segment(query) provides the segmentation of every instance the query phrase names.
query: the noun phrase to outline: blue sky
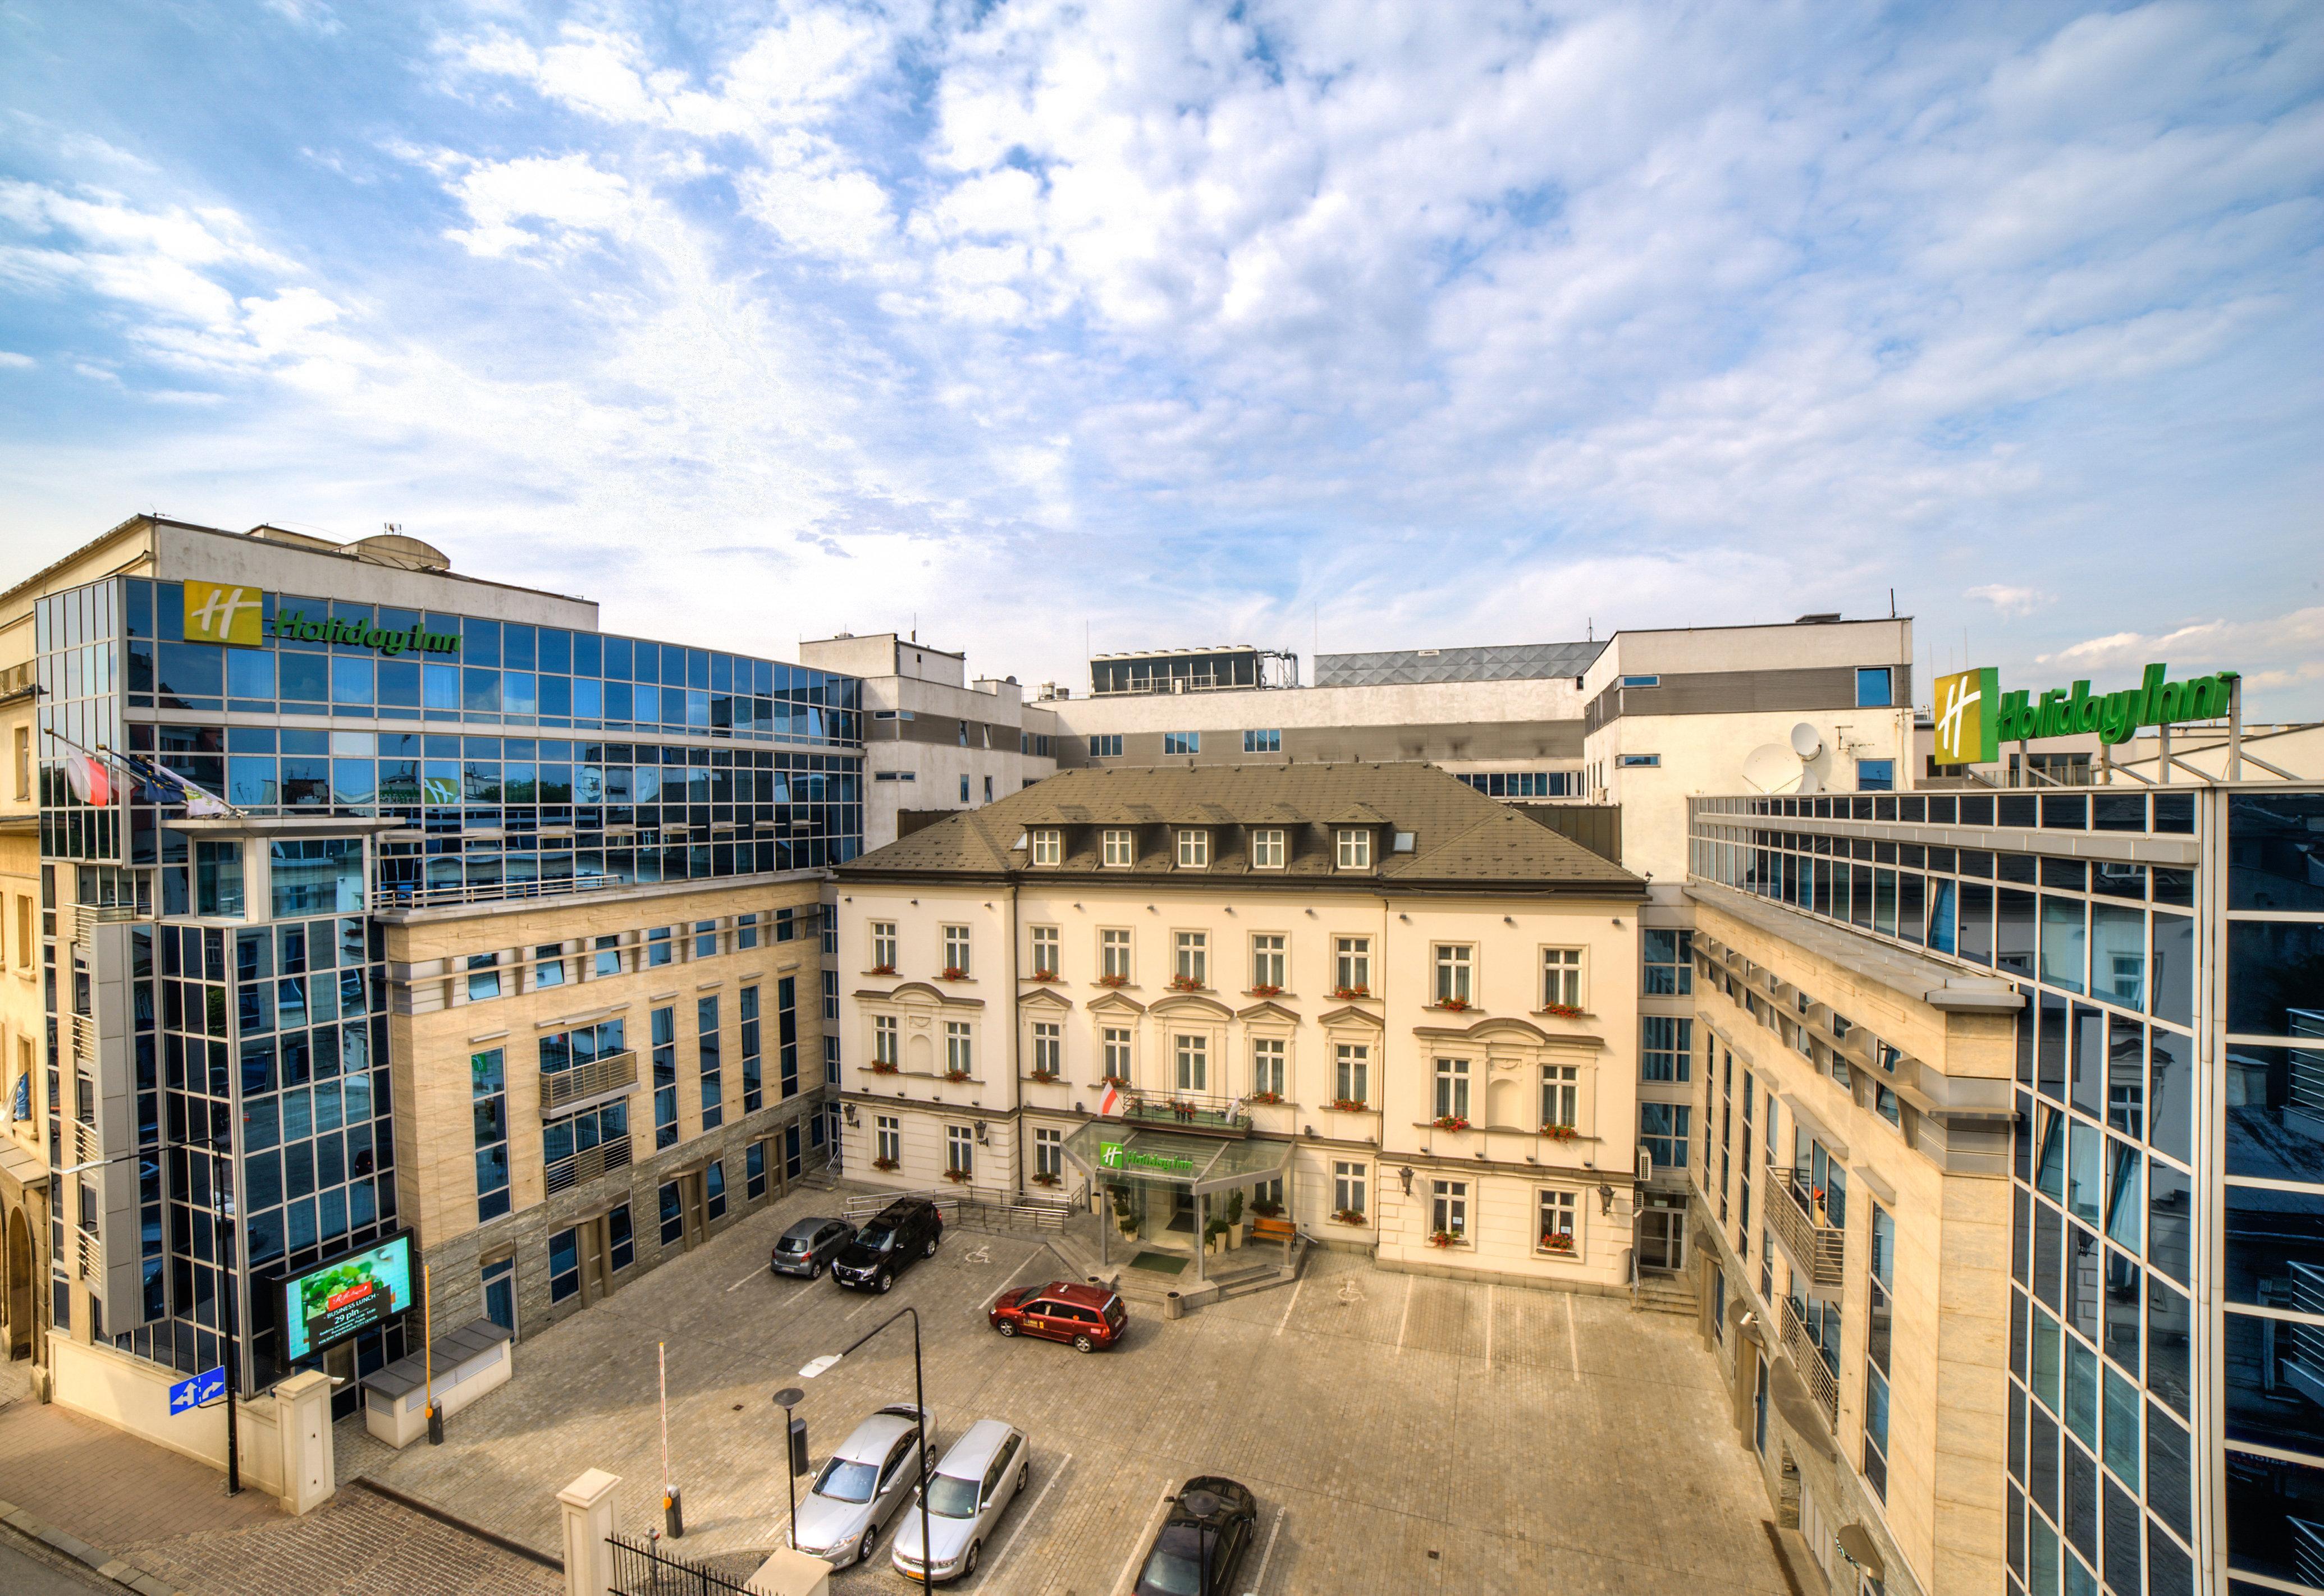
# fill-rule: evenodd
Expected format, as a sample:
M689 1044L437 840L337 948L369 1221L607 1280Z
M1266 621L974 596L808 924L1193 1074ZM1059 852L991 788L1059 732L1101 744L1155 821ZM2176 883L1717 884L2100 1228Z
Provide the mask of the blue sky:
M1915 614L1923 665L1997 664L2016 681L2131 678L2144 660L2247 672L2256 716L2324 716L2324 12L2310 4L1945 6L1051 4L355 6L313 0L101 7L0 0L0 552L20 574L141 509L238 528L262 519L352 537L395 520L476 573L594 596L609 627L791 654L799 637L911 626L992 672L1084 683L1083 651L1239 640L1308 651L1561 639L1615 628L1785 619L1806 610Z

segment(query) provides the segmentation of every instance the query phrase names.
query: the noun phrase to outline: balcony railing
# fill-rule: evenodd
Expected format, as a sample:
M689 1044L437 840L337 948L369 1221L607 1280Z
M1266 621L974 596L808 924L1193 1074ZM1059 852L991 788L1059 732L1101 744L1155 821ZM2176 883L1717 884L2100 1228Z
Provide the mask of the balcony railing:
M1783 1299L1783 1344L1823 1413L1827 1424L1837 1433L1839 1391L1836 1376L1824 1361L1823 1355L1788 1298Z
M1843 1285L1845 1268L1845 1232L1824 1216L1812 1192L1801 1186L1794 1169L1787 1165L1769 1166L1769 1183L1774 1194L1765 1205L1772 1231L1795 1263L1816 1287L1831 1289Z
M1251 1123L1243 1100L1192 1092L1156 1091L1134 1087L1120 1117L1131 1124L1239 1135L1247 1133Z
M554 879L511 880L489 883L430 884L400 883L375 887L371 894L371 909L382 913L439 906L565 896L604 890L621 885L617 877L602 874Z
M595 1058L561 1070L540 1072L540 1114L545 1120L584 1102L611 1096L633 1089L638 1082L637 1056L633 1050Z
M546 1165L545 1188L548 1195L556 1195L613 1169L627 1167L632 1161L631 1142L625 1135L579 1151L569 1157Z

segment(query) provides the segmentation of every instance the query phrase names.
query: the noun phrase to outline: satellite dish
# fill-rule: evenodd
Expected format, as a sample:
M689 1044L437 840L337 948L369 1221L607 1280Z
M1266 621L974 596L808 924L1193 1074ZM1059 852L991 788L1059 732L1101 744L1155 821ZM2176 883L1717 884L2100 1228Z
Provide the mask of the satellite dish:
M1803 766L1801 772L1801 778L1796 791L1801 793L1813 793L1822 791L1821 778L1813 768Z
M1804 772L1803 765L1791 749L1781 744L1770 743L1754 749L1745 759L1742 773L1744 780L1763 793L1775 794L1793 792L1800 786Z
M1801 761L1814 759L1822 750L1823 745L1819 731L1810 722L1796 723L1790 735L1790 744L1793 751Z

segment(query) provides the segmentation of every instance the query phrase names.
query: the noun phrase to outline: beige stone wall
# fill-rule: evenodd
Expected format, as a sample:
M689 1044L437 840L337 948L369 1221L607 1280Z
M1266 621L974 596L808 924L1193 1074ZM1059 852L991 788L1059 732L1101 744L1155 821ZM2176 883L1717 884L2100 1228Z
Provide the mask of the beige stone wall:
M822 1004L816 927L817 879L803 876L679 884L532 906L426 911L387 918L401 1209L435 1248L477 1225L470 1057L493 1047L505 1053L512 1204L518 1212L544 1199L538 1039L563 1028L622 1018L626 1046L636 1053L639 1085L628 1096L632 1155L641 1162L654 1151L650 1014L658 1007L674 1008L680 1144L702 1134L696 1000L720 997L722 1095L728 1124L742 1116L742 1076L738 993L753 982L761 988L761 1077L770 1104L779 1096L778 980L797 977L801 1095L822 1084ZM468 959L491 953L503 996L470 999ZM617 973L595 974L599 937L619 937ZM760 914L757 947L739 947L737 915ZM652 929L669 928L669 963L649 963ZM696 923L715 921L715 953L696 954ZM791 940L775 941L775 913L791 909L798 930ZM564 964L563 984L540 985L543 963ZM562 949L553 959L536 951L551 943Z

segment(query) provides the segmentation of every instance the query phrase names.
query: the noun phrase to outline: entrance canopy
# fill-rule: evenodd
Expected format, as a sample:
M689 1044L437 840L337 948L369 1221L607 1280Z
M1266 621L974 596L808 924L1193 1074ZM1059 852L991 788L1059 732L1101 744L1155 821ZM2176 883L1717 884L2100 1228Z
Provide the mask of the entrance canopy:
M1224 1140L1127 1126L1119 1121L1097 1120L1078 1127L1062 1144L1066 1156L1094 1179L1130 1178L1182 1188L1196 1194L1250 1186L1278 1176L1289 1160L1290 1143L1268 1139Z

